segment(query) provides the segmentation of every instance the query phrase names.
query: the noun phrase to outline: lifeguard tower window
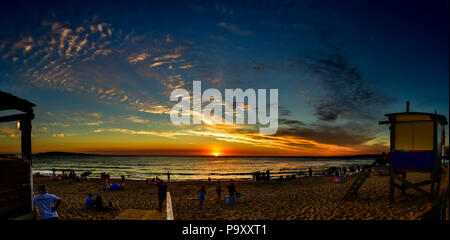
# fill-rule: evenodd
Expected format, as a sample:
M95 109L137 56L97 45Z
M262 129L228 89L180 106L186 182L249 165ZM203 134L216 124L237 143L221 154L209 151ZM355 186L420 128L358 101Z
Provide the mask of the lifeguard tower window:
M401 151L422 151L433 150L433 129L434 125L430 118L430 121L406 122L397 122L395 126L395 138L394 150Z

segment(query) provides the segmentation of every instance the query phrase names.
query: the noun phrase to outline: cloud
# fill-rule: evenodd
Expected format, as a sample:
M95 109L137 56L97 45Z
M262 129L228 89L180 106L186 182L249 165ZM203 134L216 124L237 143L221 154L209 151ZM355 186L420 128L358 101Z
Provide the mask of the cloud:
M353 123L347 123L338 125L336 124L329 124L325 123L321 124L305 124L301 122L293 120L283 121L281 126L281 123L276 136L295 136L326 144L343 146L356 147L369 141L375 139L376 133L364 125Z
M0 136L3 137L8 137L15 138L20 136L20 134L18 130L13 128L5 127L4 127L0 129Z
M129 116L131 117L127 117L126 119L134 123L140 123L142 124L147 123L150 121L148 120L142 119L135 116Z
M100 129L94 130L94 133L111 132L115 132L124 134L135 135L152 135L156 136L165 137L171 138L178 135L184 135L181 133L161 132L149 131L139 131L127 129L115 128L111 128L113 129Z
M152 64L149 66L154 67L159 66L164 64L167 62L156 62Z
M71 125L67 123L66 123L55 122L51 123L46 124L50 126L61 127L70 127ZM44 123L43 125L45 125Z
M97 121L95 122L89 122L85 124L88 126L98 126L104 123L103 121Z
M347 63L343 56L339 54L330 54L323 57L316 58L314 57L305 57L293 60L301 65L318 78L319 84L325 93L320 99L316 100L313 104L315 108L315 114L320 120L329 121L334 121L340 118L350 119L374 119L374 115L378 115L378 110L386 106L392 101L393 98L375 90L374 86L370 86L370 82L366 81L358 70Z
M159 61L163 60L174 59L178 58L182 56L180 53L176 53L178 54L167 54L160 57L157 57L153 58L153 61Z
M55 137L62 138L77 135L74 133L55 133L51 136Z
M191 64L186 64L188 65L183 65L178 68L180 69L188 69L193 67L193 65Z
M147 53L142 53L140 54L134 54L128 58L128 62L131 63L135 64L139 62L143 61L149 57L150 55Z
M91 113L85 113L85 115L91 117L96 118L98 119L102 117L102 113L100 112L93 112Z
M223 28L226 29L234 34L242 36L247 36L251 34L251 33L252 32L243 30L237 25L224 22L221 22L217 24L218 26Z

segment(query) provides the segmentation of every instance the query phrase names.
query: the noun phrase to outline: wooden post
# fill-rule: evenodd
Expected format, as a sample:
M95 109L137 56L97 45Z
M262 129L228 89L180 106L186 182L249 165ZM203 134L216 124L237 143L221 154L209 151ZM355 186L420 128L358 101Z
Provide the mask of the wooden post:
M21 140L21 144L22 158L26 160L31 162L31 153L32 155L31 148L31 119L27 118L25 118L20 120Z
M33 185L32 160L31 141L31 131L32 127L31 122L31 118L23 118L20 120L21 140L21 146L22 158L30 163L30 186L31 208L31 212L34 212L34 202L33 204L34 199L33 192L34 194Z
M394 195L395 191L394 186L395 181L394 177L395 173L393 168L391 166L390 171L390 201L393 202L394 200Z
M402 196L405 196L406 185L405 187L404 183L406 179L406 172L404 172L403 174L402 172L402 177L404 181L402 181L402 186L401 184L402 188L401 190Z

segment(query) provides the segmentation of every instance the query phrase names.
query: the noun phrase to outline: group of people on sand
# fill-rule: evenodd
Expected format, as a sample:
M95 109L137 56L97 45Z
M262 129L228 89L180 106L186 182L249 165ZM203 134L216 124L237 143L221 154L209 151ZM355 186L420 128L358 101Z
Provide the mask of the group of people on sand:
M257 182L261 180L263 180L265 182L270 182L270 170L268 169L264 172L257 171L252 174L253 178L253 180L257 181Z
M228 199L234 203L234 202L236 198L240 198L242 195L242 193L237 191L235 182L231 179L229 183L227 184L228 194L227 201ZM192 200L199 200L199 206L202 207L205 200L206 196L207 193L204 185L202 185L201 184L199 192L198 190L199 198L195 198ZM222 186L218 180L216 188L216 202L218 202L221 200L223 189L222 191ZM187 193L188 189L186 186L185 190Z
M69 179L70 183L77 182L82 182L87 180L86 176L90 174L90 172L86 172L80 176L76 175L75 171L71 169L64 169L62 170L62 174L56 174L56 170L54 167L52 170L52 175L51 177L53 181L62 181L65 179ZM37 173L38 177L40 174L41 173ZM68 172L69 172L69 174L65 173Z
M39 210L39 214L43 220L58 220L59 216L57 210L63 201L57 196L53 194L48 193L45 185L42 184L38 186L38 193L34 196L33 201L34 206ZM85 209L99 211L103 212L116 209L114 204L111 200L106 207L103 203L102 197L99 195L94 200L92 193L89 193L85 201Z
M99 194L94 200L92 193L89 193L87 199L86 197L85 203L86 209L91 210L99 211L103 212L116 209L115 208L115 206L113 202L111 200L106 207L103 203L102 197Z
M125 188L125 176L123 175L121 175L121 180L120 184L116 183L114 185L111 181L110 175L105 173L102 173L101 176L101 178L105 180L105 190L107 191L124 190Z

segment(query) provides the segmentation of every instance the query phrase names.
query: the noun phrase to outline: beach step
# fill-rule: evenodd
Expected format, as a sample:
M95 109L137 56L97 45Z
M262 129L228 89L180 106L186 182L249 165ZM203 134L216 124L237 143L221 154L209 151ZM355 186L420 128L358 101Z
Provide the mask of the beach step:
M166 213L162 212L160 212L157 210L133 209L127 209L117 215L114 219L115 220L174 220L174 217L170 192L167 192L166 203Z
M368 169L365 169L359 174L358 175L353 183L350 188L344 196L344 200L349 200L353 198L357 198L358 191L361 186L362 186L366 179L370 176L370 172L372 172Z
M165 216L164 212L160 212L156 210L133 209L126 209L114 218L114 220L166 220L166 216Z

